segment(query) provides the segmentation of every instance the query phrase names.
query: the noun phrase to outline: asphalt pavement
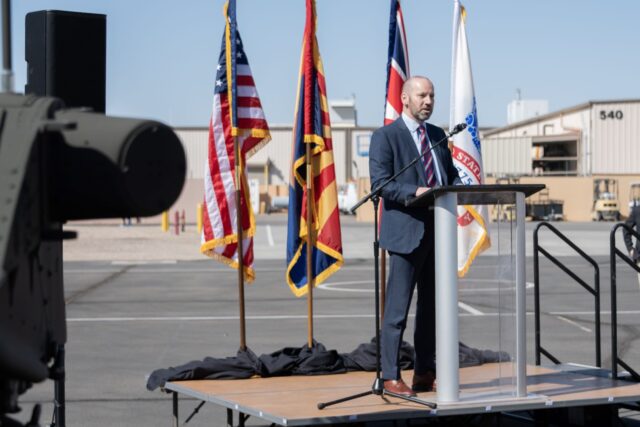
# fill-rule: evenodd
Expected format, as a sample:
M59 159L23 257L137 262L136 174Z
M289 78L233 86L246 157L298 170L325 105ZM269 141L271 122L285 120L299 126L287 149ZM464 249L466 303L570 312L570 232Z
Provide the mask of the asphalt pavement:
M79 239L64 243L65 290L68 332L67 355L67 426L144 426L171 425L171 401L167 393L146 391L146 376L155 369L178 365L208 356L221 357L234 355L240 344L236 271L199 255L199 235L190 224L182 234L163 233L157 224L123 227L117 224L71 223L65 228L78 231ZM307 338L307 302L291 293L284 280L285 265L286 219L284 215L259 216L255 239L256 281L246 287L247 344L256 354L269 353L284 347L305 345ZM345 265L315 292L314 316L315 339L340 352L351 351L374 336L372 224L357 223L352 217L341 217ZM513 320L513 256L509 242L513 229L491 225L492 248L476 260L468 276L460 281L459 304L460 339L472 347L514 352ZM542 345L562 361L595 365L594 297L548 260L540 260ZM610 297L609 234L612 223L553 223L588 254L593 256L600 269L602 366L610 368ZM620 355L627 363L640 369L640 289L637 275L622 266L618 270L618 341ZM540 244L591 286L594 281L593 268L547 230L540 231ZM527 339L529 364L534 362L533 281L532 242L536 223L527 223ZM33 403L43 403L43 424L50 421L54 386L49 382L37 385L20 398L25 410L16 417L26 421ZM188 425L195 426L225 425L225 411L207 403ZM185 418L199 402L182 398L179 409ZM411 320L404 339L412 342L413 326ZM247 425L263 425L258 420L250 419Z

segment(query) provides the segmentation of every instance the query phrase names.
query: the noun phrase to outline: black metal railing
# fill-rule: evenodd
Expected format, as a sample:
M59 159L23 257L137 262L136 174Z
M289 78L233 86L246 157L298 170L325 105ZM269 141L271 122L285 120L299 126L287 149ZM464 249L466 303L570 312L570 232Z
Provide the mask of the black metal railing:
M618 356L617 347L617 272L616 257L620 257L624 261L632 268L640 274L640 267L625 253L617 249L615 242L615 236L618 229L624 229L637 239L640 239L640 234L624 223L618 223L612 229L610 233L610 257L611 279L611 330L612 350L611 357L612 369L611 367L612 378L618 378L618 366L623 367L636 381L640 381L640 375L634 370Z
M596 366L601 368L601 354L600 333L601 329L600 314L600 270L598 264L590 257L556 228L547 222L542 222L535 227L533 239L534 239L533 249L534 263L533 267L534 273L534 292L535 314L535 351L536 365L541 365L541 353L556 364L561 364L560 360L555 357L541 345L540 310L540 286L539 263L539 253L541 253L548 259L573 279L594 297L595 339L595 350ZM549 252L539 245L538 236L539 231L543 226L551 231L563 241L579 255L593 266L594 270L594 287L589 285Z

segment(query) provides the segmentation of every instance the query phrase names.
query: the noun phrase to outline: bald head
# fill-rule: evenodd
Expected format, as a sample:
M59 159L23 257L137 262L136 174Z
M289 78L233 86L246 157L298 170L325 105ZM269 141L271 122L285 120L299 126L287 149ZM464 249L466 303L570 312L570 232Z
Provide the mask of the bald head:
M407 79L403 84L402 88L402 92L406 92L415 91L416 89L421 83L425 83L432 86L433 88L433 84L429 78L422 76L412 76Z
M403 106L403 112L417 121L421 123L429 119L433 111L435 94L433 84L430 79L422 76L413 76L405 81L402 88L401 98Z

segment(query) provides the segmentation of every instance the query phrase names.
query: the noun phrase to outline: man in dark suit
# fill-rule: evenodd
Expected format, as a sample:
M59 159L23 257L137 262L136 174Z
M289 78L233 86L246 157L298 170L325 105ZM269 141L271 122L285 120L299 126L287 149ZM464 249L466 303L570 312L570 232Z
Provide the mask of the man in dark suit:
M415 392L434 390L435 376L435 302L434 231L433 211L423 208L405 208L405 201L423 193L431 187L462 184L446 142L435 147L418 162L386 186L382 191L383 204L379 244L390 253L390 269L381 335L382 375L385 390L408 396L415 396ZM424 77L411 77L403 85L401 97L403 108L402 116L392 123L377 130L372 135L369 156L371 182L373 190L418 156L420 152L446 136L443 130L426 122L433 112L434 104L434 88L432 82ZM417 283L418 291L414 337L415 357L414 375L411 389L401 379L398 357L413 292Z

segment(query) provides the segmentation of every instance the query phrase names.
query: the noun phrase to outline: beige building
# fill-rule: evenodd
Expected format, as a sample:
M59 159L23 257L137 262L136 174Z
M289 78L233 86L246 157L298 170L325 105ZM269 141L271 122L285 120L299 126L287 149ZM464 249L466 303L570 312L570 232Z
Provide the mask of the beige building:
M593 101L486 131L482 134L483 161L487 183L492 183L498 178L508 176L520 177L520 183L542 183L547 185L549 198L563 200L565 220L590 221L593 204L593 179L606 178L615 179L617 186L617 193L622 216L628 215L629 188L631 182L640 181L640 99L630 100Z
M251 185L260 195L252 198L255 211L265 212L274 201L280 206L285 203L288 191L293 133L292 126L270 125L271 141L247 161L248 177ZM363 176L368 176L368 149L370 137L374 128L357 127L357 117L354 98L346 100L333 100L329 102L331 118L334 162L337 182L339 186ZM196 205L202 201L204 190L204 169L207 161L208 139L208 127L179 127L174 129L184 146L187 160L187 180L181 196L171 209L171 212L185 210L187 222L195 221Z
M497 128L482 131L483 162L487 183L494 183L499 177L517 177L521 183L542 183L548 186L546 197L562 201L566 221L587 221L591 219L594 178L612 178L616 180L618 197L622 215L628 215L629 183L640 180L640 100L593 101ZM369 187L368 152L371 135L375 128L357 126L354 100L332 102L332 133L337 184L358 180L361 194ZM248 160L249 177L260 196L253 201L255 210L265 211L275 199L286 200L290 174L292 131L291 126L271 126L272 141ZM195 221L196 204L202 201L204 168L207 158L208 128L175 128L176 132L183 143L187 154L187 183L182 195L172 210L185 210L188 221ZM371 216L366 205L359 213L359 218L369 220Z

